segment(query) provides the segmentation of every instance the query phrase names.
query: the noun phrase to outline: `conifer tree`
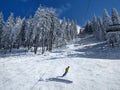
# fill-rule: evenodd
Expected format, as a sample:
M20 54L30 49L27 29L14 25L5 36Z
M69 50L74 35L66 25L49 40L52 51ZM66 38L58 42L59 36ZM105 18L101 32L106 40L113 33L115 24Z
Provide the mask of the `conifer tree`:
M117 8L112 8L112 20L113 24L120 24L120 17L117 10L115 9Z
M1 49L3 45L2 44L3 33L4 21L2 12L0 12L0 49Z

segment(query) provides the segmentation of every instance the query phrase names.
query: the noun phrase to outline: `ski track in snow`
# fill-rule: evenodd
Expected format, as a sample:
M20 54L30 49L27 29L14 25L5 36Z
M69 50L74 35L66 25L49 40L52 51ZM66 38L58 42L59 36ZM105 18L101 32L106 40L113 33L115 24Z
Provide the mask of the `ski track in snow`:
M58 49L54 50L51 52L46 52L46 53L42 55L38 54L39 55L34 55L33 53L29 52L24 55L9 55L9 57L0 57L0 90L120 90L120 67L119 69L120 63L120 57L119 55L120 51L117 49L120 47L111 48L108 46L103 42L98 42L91 36L80 40L76 40L68 44L66 49ZM62 78L57 78L57 76L61 76L64 72L65 67L69 66L68 65L70 66L70 70L66 76Z

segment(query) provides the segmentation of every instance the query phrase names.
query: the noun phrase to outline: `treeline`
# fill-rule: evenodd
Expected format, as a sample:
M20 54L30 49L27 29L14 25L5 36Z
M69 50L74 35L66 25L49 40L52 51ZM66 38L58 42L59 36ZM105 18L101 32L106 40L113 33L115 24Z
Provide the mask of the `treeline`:
M46 50L50 51L54 48L58 48L66 45L66 42L73 39L77 37L77 30L76 23L74 20L70 21L71 20L66 20L65 18L62 20L58 19L54 9L52 8L48 8L40 6L35 13L33 17L31 15L30 17L26 19L27 18L22 18L18 17L14 18L14 14L12 12L5 23L2 12L0 14L0 50L2 50L6 53L8 51L10 51L10 53L13 49L26 48L29 50L29 49L34 48L34 53L36 54L38 50L38 48L41 48L41 53L43 54Z
M99 17L94 16L92 20L87 22L85 26L85 32L89 33L93 33L93 34L97 39L103 41L101 40L105 41L103 40L108 40L109 42L109 39L112 39L114 43L116 39L116 43L118 41L120 41L120 33L116 32L116 34L114 31L107 33L107 29L112 25L116 25L115 26L116 29L118 25L118 29L120 27L119 23L120 25L120 16L118 12L115 8L112 8L111 16L109 15L107 10L105 9L103 13L103 18L102 18L98 16ZM114 28L113 30L115 30Z

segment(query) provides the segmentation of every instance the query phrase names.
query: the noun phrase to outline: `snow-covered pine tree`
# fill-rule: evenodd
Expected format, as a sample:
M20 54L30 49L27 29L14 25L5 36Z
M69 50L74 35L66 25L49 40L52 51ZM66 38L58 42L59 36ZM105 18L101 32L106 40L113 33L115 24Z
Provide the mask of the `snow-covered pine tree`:
M34 39L37 39L37 42L35 42L35 52L37 51L37 47L40 45L42 48L42 52L43 54L45 50L45 46L48 48L46 49L50 51L52 50L52 46L54 41L55 36L54 38L54 33L55 29L54 31L55 24L54 26L56 18L56 17L54 9L50 8L43 8L41 5L36 12L34 16L34 26L35 24L34 29ZM38 43L42 42L41 43L41 44Z
M21 18L20 17L16 17L15 23L16 22L12 30L13 32L13 48L17 48L17 50L20 46L21 40L20 36L21 38L20 34L22 27L23 22Z
M92 23L89 21L88 20L85 26L84 32L89 34L93 33L92 27Z
M55 46L53 47L59 48L66 45L66 43L64 37L64 31L61 26L59 18L58 20L57 18L55 24L54 22L55 26L54 28L55 30L55 34L54 38L55 36L54 44Z
M66 26L68 26L67 30L68 34L67 38L69 38L66 40L70 41L68 40L73 40L73 24L74 23L70 22L69 18L67 23L68 25Z
M68 40L72 40L77 37L77 26L75 21L74 20L70 21L69 18L66 23L66 29L65 30L66 40L70 41Z
M77 27L77 21L75 19L73 22L73 37L74 39L77 38L78 34Z
M66 40L69 41L71 40L71 31L70 33L71 29L71 26L70 28L71 23L69 19L67 19L66 29L65 32L66 36Z
M74 34L74 22L73 20L70 24L69 28L70 32L69 30L70 34L70 39L73 40L75 35Z
M40 39L39 40L40 37L41 29L43 29L43 26L41 24L43 23L42 19L41 14L44 14L44 9L40 6L35 13L33 20L34 26L33 30L34 28L33 33L33 38L32 36L33 40L34 45L33 43L34 47L34 52L36 55L37 51L38 47L39 47Z
M49 35L48 46L48 50L51 51L53 47L53 45L55 38L56 28L57 30L56 23L58 22L55 10L52 8L47 9L49 8L46 9L48 13L49 18L48 16L48 20L50 20L47 22L50 22L50 30L48 34L49 34L48 37Z
M27 26L26 24L26 29L25 38L26 46L28 47L28 51L33 45L33 38L32 40L33 32L34 24L33 23L33 19L31 15L28 20L26 22Z
M98 27L99 35L99 40L102 40L100 41L105 40L105 33L103 25L103 22L101 18L99 16L97 19L98 23Z
M104 9L103 16L103 23L105 31L106 33L106 28L108 28L110 24L111 26L112 24L112 20L108 13L106 9Z
M107 39L106 36L107 32L106 31L109 27L109 26L113 24L112 20L108 13L106 9L104 9L103 16L103 27L105 28L103 28L105 36L105 39Z
M67 22L65 16L61 22L60 27L62 34L63 39L66 43L66 30Z
M45 44L47 48L48 44L49 39L48 41L49 38L48 35L49 37L48 33L50 30L49 14L46 10L46 8L44 8L41 6L40 6L35 13L34 18L34 30L33 34L34 46L34 51L36 55L37 51L37 50L39 46L42 48L42 55L44 53L45 49Z
M117 8L112 8L112 20L113 24L120 24L120 17L117 10L115 9Z
M4 49L9 49L11 52L13 45L12 46L13 43L13 37L12 28L13 28L15 24L14 19L14 15L15 14L11 13L5 25L3 35L3 40L2 40L4 47Z
M98 22L96 16L94 16L92 22L92 26L93 34L95 37L95 38L99 39L98 35L99 37L98 26Z
M1 49L3 45L2 46L2 42L3 34L2 36L3 33L4 21L2 12L0 12L0 49Z
M20 34L21 43L20 46L26 47L26 41L25 43L26 39L25 41L26 35L27 22L25 18L23 18L22 26Z

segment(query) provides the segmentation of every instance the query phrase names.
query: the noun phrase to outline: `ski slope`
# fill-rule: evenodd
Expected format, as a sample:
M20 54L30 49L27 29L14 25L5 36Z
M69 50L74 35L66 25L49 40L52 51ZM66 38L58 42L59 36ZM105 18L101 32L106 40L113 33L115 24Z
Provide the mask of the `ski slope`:
M23 52L19 52L0 56L0 90L120 90L120 57L119 53L120 53L119 47L111 48L108 46L103 42L98 42L91 36L81 40L79 39L69 43L66 48L53 50L52 52L46 52L46 53L42 55L38 53L37 55L34 55L33 52L27 52L29 53ZM64 70L69 64L70 68L70 69L68 73L65 77L61 78L57 78L57 76L61 76L64 72Z

